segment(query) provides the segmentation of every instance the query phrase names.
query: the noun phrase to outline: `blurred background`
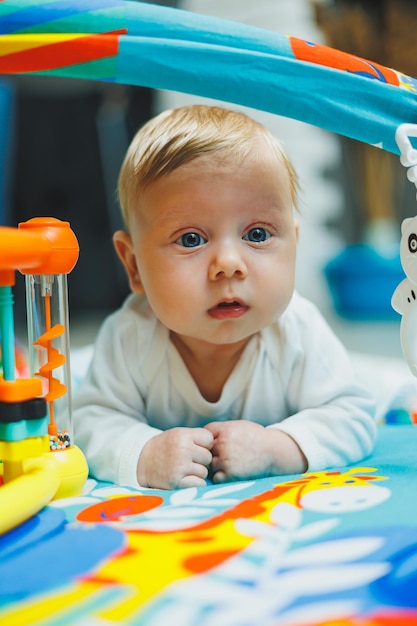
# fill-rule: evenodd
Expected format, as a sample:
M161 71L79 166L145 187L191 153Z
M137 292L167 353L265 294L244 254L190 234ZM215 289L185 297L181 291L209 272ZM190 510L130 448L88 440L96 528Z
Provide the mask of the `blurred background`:
M161 110L193 102L212 102L205 99L172 92L157 92L150 89L85 81L20 76L0 81L0 223L11 226L35 216L48 215L69 221L80 242L80 260L69 278L71 344L76 347L91 343L103 318L122 303L128 292L127 282L112 247L112 232L122 227L115 195L118 172L129 141L140 125ZM281 139L299 174L301 185L300 239L297 266L297 289L316 303L349 350L400 358L399 317L390 307L391 294L403 276L398 256L401 220L415 214L415 190L396 156L300 122L253 110L245 111L266 125ZM228 0L180 0L156 3L241 22L329 45L378 62L417 77L416 43L417 7L408 0ZM25 323L24 281L17 277L15 310L18 325Z

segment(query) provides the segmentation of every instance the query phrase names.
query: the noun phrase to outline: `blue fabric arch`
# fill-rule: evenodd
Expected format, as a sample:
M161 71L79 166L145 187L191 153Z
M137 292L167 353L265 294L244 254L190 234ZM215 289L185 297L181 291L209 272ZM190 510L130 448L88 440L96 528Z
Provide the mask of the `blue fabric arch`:
M394 132L401 123L417 123L417 80L396 71L342 52L270 31L186 11L125 0L4 0L0 4L0 74L32 74L94 79L183 92L247 106L295 119L398 153Z

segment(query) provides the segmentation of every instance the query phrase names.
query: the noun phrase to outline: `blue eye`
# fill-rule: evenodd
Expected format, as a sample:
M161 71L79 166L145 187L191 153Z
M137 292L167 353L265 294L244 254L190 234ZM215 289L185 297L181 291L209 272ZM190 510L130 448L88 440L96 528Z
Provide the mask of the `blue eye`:
M184 247L190 248L194 248L202 245L208 241L197 233L193 232L188 232L183 235L177 239L175 243L176 243Z
M243 237L244 240L249 241L255 243L261 243L265 241L271 237L271 233L265 229L260 227L256 227L249 230Z

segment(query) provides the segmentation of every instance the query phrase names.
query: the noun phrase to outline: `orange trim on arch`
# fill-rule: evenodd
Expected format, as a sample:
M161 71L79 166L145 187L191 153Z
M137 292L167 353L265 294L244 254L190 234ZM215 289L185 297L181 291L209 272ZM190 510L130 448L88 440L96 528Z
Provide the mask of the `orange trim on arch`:
M297 60L309 62L363 76L393 85L398 86L400 85L399 77L395 71L372 61L368 61L348 53L304 40L289 36L289 40L292 48L293 53Z

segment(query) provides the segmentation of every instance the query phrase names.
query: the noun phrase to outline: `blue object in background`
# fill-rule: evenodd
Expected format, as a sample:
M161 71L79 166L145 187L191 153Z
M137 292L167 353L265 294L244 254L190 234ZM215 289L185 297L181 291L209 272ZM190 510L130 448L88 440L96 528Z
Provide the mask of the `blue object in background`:
M401 264L399 253L392 256L383 256L370 246L365 244L356 244L348 246L325 266L324 271L332 295L335 308L338 313L345 318L357 320L378 320L382 321L398 319L398 315L391 306L391 298L395 289L405 276Z
M385 418L385 424L404 425L409 425L413 423L412 418L409 412L405 409L391 409L386 413Z

